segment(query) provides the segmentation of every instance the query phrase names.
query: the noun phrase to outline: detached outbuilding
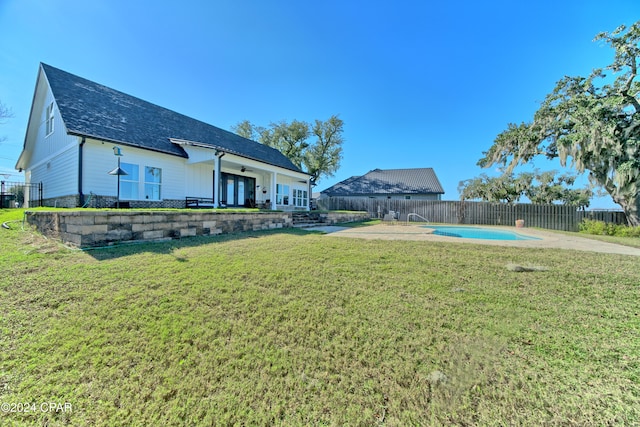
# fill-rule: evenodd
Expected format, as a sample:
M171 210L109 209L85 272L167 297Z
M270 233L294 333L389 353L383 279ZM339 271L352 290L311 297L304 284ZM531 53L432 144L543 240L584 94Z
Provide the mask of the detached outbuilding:
M441 200L444 191L440 182L432 168L414 168L410 169L375 169L362 176L354 176L338 183L321 192L321 198L332 197L360 197L370 199L399 199L422 200Z
M27 183L43 183L43 205L63 207L93 206L100 207L113 206L117 200L130 207L222 207L258 206L276 210L309 210L310 175L301 170L279 151L224 130L45 64L40 64L23 150L16 164L16 169L24 171Z

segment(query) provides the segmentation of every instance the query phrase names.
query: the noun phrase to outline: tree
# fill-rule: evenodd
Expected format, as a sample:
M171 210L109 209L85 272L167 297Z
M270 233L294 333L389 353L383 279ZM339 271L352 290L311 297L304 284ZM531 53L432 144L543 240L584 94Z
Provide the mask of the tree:
M339 168L342 155L342 145L344 140L342 135L343 129L343 121L334 115L324 122L315 119L315 124L312 129L312 133L318 140L309 147L304 156L304 162L307 168L307 172L312 176L312 182L316 182L322 177L331 177Z
M243 120L245 121L239 122L236 126L232 126L232 131L241 136L248 139L255 141L259 141L263 132L265 132L266 128L255 126L248 120Z
M232 131L243 137L257 141L263 144L277 149L287 157L298 167L307 171L311 176L313 185L321 178L332 176L338 169L342 158L343 130L343 122L338 116L334 115L325 121L316 120L313 125L302 121L294 120L290 123L283 121L271 123L269 128L256 126L247 120L243 121L232 127ZM313 136L317 138L315 142L307 142Z
M507 174L497 177L490 177L483 173L479 177L459 182L458 190L462 200L479 199L490 202L499 203L501 202L510 204L519 201L525 188L530 184L519 179L515 178L513 174Z
M551 204L555 202L559 202L565 205L575 206L579 208L585 208L589 206L592 195L592 191L588 188L576 189L568 188L574 184L577 176L569 174L557 175L556 171L538 172L537 170L535 174L530 174L532 178L529 186L524 190L524 194L532 203L541 204ZM536 186L534 182L538 183Z
M532 203L543 204L550 204L558 202L580 208L588 207L592 193L589 188L577 189L568 188L576 181L576 176L568 174L557 176L556 171L539 172L538 169L534 172L523 172L516 176L512 172L498 177L489 177L484 173L477 178L461 181L458 188L462 200L477 199L490 202L516 203L525 195Z
M565 77L558 81L553 91L547 95L531 122L518 125L511 123L506 130L499 134L490 148L478 162L481 167L488 167L496 163L507 166L506 172L510 174L517 165L527 163L537 156L544 155L549 159L558 158L562 166L566 166L569 159L571 167L581 173L587 171L592 182L603 188L625 212L630 226L640 226L640 106L639 100L640 84L637 79L638 60L640 56L640 20L630 27L622 26L610 33L605 32L597 35L594 41L603 41L615 50L614 62L604 69L596 69L587 77ZM603 70L612 71L612 77L607 76Z
M262 132L261 137L261 142L266 145L277 149L292 161L297 167L302 167L305 151L310 145L306 142L310 135L309 123L294 120L290 123L283 121L271 124L271 128Z

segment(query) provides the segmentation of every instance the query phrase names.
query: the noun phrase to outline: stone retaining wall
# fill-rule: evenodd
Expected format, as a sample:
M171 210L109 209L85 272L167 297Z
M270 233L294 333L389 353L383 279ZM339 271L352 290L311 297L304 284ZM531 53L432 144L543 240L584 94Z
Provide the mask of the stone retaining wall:
M27 211L27 221L45 235L58 239L65 243L80 247L94 247L126 242L157 241L187 237L215 235L238 232L264 230L293 227L291 212L257 212L253 213L188 211L147 211L119 210L109 211L73 210L69 211ZM330 224L368 219L368 213L355 213L329 212L324 219L326 224Z
M370 215L366 212L341 212L320 212L319 216L322 223L328 225L332 225L342 223L352 222L359 221L365 221L370 219Z
M203 236L245 231L250 231L290 227L292 223L291 215L283 212L234 213L203 212L139 211L120 211L39 211L26 213L28 222L36 226L39 231L48 236L59 239L65 243L80 247L102 246L121 242L154 241L196 236Z

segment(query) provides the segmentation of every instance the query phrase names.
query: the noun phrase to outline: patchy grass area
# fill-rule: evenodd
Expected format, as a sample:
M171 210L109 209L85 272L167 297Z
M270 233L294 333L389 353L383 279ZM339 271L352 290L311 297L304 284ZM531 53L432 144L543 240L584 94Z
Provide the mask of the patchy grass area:
M252 233L83 252L72 251L28 231L21 231L19 221L10 230L0 229L0 403L36 403L35 413L0 412L0 425L97 426L148 425L587 425L636 425L640 423L640 271L637 257L568 251L512 248L471 244L343 239L298 230ZM69 403L73 410L41 411L41 402ZM537 265L540 271L514 271L511 265ZM22 216L0 211L0 223L9 215Z

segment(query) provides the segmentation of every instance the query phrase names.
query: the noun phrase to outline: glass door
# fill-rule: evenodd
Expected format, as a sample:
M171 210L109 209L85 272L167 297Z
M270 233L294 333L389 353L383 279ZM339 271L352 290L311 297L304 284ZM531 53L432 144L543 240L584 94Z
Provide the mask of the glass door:
M251 207L255 205L255 178L237 175L222 173L222 200L226 206L241 207Z
M227 206L235 206L235 180L234 176L229 175L226 179L226 184L225 201Z
M237 181L237 197L238 203L239 205L244 204L245 204L245 178L241 177L239 177Z

